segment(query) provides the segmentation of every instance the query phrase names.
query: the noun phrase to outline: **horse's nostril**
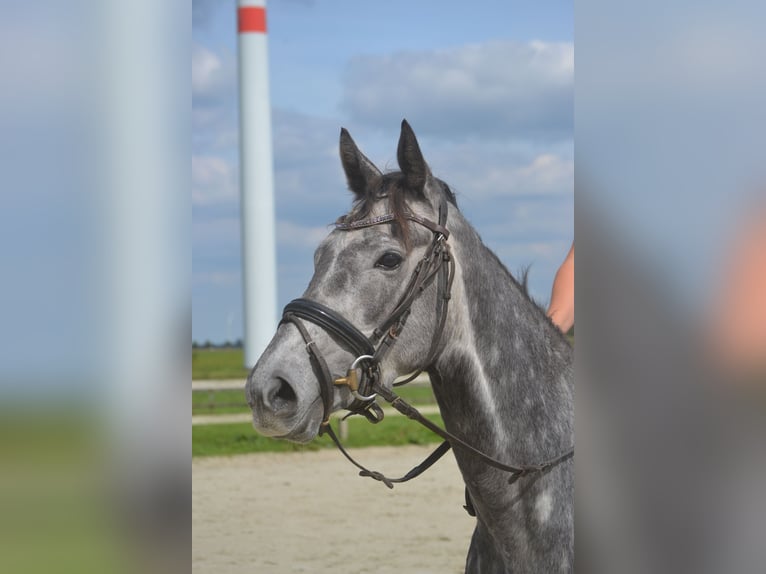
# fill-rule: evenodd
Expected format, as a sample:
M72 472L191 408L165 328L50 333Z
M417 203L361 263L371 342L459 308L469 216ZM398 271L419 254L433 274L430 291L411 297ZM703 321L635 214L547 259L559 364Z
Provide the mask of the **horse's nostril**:
M279 378L279 387L274 397L280 399L286 402L292 402L296 401L297 397L292 387L283 379Z
M291 385L286 380L281 377L276 377L271 380L265 395L265 405L274 412L289 410L297 405L297 396L295 391Z

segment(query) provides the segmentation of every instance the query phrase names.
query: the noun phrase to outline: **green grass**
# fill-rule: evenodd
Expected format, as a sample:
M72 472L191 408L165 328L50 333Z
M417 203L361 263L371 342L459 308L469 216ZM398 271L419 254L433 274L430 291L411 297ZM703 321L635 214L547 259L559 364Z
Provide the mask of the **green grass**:
M430 384L412 384L394 388L394 392L413 405L426 405L437 404Z
M126 573L131 571L125 558L135 547L122 525L123 507L114 505L106 496L115 486L104 472L104 420L93 406L99 400L70 393L66 398L41 404L8 398L0 404L0 510L0 548L0 572L21 572L31 574L55 572L63 574Z
M243 349L192 349L192 379L240 379L245 380L248 374L248 370L244 366L244 354Z
M258 452L297 452L317 450L321 448L335 448L329 437L325 436L316 439L307 445L299 445L282 440L266 438L256 433L250 424L199 425L192 427L192 456L210 456L231 455ZM349 418L349 438L343 445L348 447L390 446L433 443L442 441L439 437L415 422L400 416L390 416L376 426L361 418ZM429 415L428 419L440 425L442 421L440 415ZM337 422L333 422L334 426L337 434Z
M217 414L224 414L244 412L248 412L249 408L246 402L243 390L225 390L221 391L192 391L192 415Z

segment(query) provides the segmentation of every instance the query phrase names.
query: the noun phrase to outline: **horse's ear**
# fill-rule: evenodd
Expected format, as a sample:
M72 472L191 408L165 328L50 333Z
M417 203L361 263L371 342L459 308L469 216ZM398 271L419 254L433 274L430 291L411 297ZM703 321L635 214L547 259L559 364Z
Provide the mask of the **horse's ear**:
M402 120L400 139L398 144L397 157L400 168L404 176L407 187L412 190L422 194L430 174L430 170L425 161L413 130L407 121Z
M360 198L366 196L370 190L374 188L374 183L383 175L380 171L359 149L345 128L341 128L340 139L340 154L342 163L350 190Z

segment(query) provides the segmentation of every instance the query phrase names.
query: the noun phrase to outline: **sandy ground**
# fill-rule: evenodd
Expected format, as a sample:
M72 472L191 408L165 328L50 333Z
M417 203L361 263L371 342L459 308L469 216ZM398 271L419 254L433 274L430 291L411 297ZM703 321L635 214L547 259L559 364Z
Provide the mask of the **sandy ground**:
M192 557L194 573L283 573L302 572L343 574L350 573L445 574L462 572L475 520L463 510L463 484L452 454L448 454L419 478L390 490L380 483L358 476L356 470L337 450L325 450L311 453L262 454L193 459L193 544ZM352 454L368 467L399 477L424 458L433 448L412 446L395 448L385 447L353 450Z

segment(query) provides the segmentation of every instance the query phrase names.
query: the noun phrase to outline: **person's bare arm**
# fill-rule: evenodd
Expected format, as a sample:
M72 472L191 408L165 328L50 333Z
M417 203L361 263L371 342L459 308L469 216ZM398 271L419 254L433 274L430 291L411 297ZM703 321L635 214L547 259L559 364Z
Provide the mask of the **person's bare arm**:
M712 319L708 335L714 344L714 355L724 367L734 371L764 373L766 368L766 209L761 205L755 205L750 211L738 230L738 236L729 251L729 256L724 267L719 291L712 312Z
M557 272L554 280L549 307L547 313L553 322L565 333L574 325L574 242L564 261Z

